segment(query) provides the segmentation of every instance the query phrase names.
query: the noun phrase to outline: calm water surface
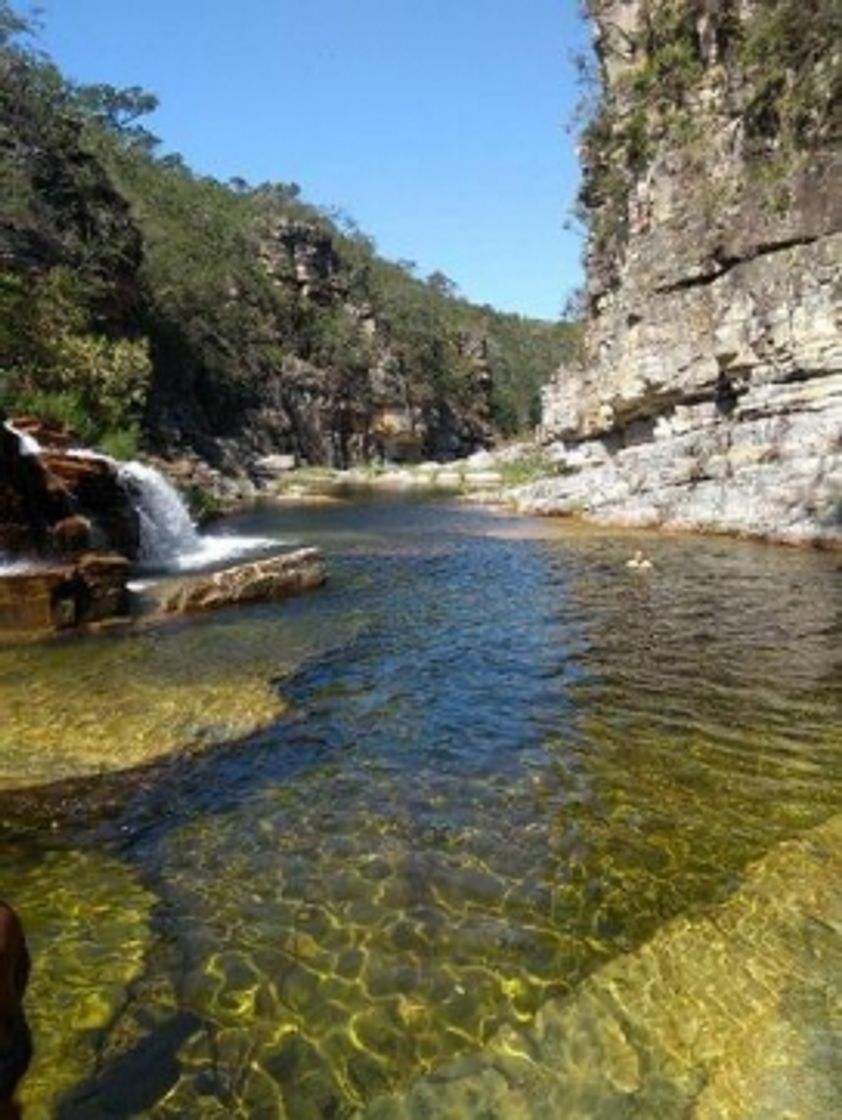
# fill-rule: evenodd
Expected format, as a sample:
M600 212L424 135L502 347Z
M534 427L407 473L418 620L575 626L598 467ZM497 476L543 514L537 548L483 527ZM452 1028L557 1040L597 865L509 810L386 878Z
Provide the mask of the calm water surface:
M700 910L738 887L748 862L838 812L842 801L842 585L838 558L703 538L650 538L655 571L630 573L624 562L640 541L633 536L540 523L439 503L376 502L254 512L231 523L239 532L319 543L328 554L332 580L324 591L294 602L245 610L139 635L8 653L0 656L0 696L72 697L86 709L92 731L137 762L120 717L144 695L171 695L172 720L195 698L256 689L270 714L267 729L189 757L97 780L50 740L52 773L81 774L75 785L0 797L0 895L17 901L29 927L38 965L30 999L40 1056L26 1086L27 1117L349 1117L459 1055L475 1052L506 1025L528 1024L547 1001L573 992L601 964L640 945L672 917ZM28 712L22 700L0 746L0 771L20 778Z

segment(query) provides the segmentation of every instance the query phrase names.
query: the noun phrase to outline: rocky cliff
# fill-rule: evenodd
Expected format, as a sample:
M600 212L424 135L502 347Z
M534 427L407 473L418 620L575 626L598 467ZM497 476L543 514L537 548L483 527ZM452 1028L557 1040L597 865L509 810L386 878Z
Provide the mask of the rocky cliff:
M448 459L466 454L535 423L539 387L568 350L569 326L528 320L468 303L441 272L420 278L412 262L389 262L346 214L328 213L302 200L296 183L222 183L192 171L180 156L159 152L159 141L138 122L157 102L138 87L78 86L28 43L25 20L10 16L0 27L0 409L66 425L86 444L127 459L140 449L166 459L181 458L248 485L256 462L268 455L291 457L299 463L347 466L370 460Z
M530 488L524 503L543 512L577 512L613 522L747 533L786 541L842 541L842 9L836 0L764 0L603 0L591 5L603 90L601 109L584 137L585 183L582 196L589 222L587 351L580 367L562 369L544 392L541 435L557 465L557 475Z
M179 350L162 351L153 375L148 414L150 444L163 458L192 449L231 477L251 472L255 461L269 454L290 456L298 463L344 467L384 458L400 461L433 457L454 458L490 444L494 437L491 365L482 328L461 332L443 320L435 337L439 350L426 369L403 321L395 327L377 295L359 284L355 269L342 253L343 239L323 221L270 214L255 224L254 244L258 283L269 287L263 303L251 307L263 345L245 344L236 355L242 381L234 408L209 374L208 361L178 364ZM230 301L247 307L254 297L247 284L233 282ZM399 283L416 298L421 285L401 276Z

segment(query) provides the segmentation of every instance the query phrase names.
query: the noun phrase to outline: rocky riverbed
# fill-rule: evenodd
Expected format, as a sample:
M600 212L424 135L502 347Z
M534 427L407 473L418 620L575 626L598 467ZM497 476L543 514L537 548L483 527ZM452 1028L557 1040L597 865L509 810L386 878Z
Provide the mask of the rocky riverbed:
M806 1120L824 1115L836 1075L826 985L835 972L838 816L842 802L842 667L835 612L839 564L833 555L710 538L669 537L508 515L407 490L327 503L274 504L243 512L218 528L239 536L311 541L325 553L332 577L320 594L207 614L157 629L0 652L0 748L6 792L0 795L0 894L19 903L38 963L30 999L38 1057L23 1092L31 1116L100 1116L129 1107L154 1118L247 1115L434 1115L455 1101L500 1117L582 1108L607 1117L642 1102L653 1111L694 1107L749 1120L753 1103ZM634 571L625 562L637 546L651 554L653 568Z

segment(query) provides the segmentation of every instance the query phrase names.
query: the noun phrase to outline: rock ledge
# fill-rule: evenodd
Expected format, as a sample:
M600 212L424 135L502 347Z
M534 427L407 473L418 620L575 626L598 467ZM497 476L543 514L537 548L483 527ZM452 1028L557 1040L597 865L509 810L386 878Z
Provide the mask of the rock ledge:
M165 614L190 613L218 608L229 605L279 600L317 588L325 583L327 576L323 555L317 548L306 548L282 555L233 567L212 574L187 578L168 590L161 606Z

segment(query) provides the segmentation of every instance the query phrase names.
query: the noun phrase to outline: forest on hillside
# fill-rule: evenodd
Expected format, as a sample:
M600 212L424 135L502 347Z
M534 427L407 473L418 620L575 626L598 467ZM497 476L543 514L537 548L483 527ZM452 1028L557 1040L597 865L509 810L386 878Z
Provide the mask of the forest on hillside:
M441 272L419 279L411 262L386 261L351 219L307 204L295 183L221 182L193 171L178 154L165 153L146 123L158 100L142 88L73 84L35 45L31 26L4 0L0 4L0 408L64 422L87 441L124 456L140 446L165 453L186 448L218 462L221 448L236 445L247 453L292 452L303 461L344 464L383 452L383 430L410 429L407 445L420 454L446 458L530 428L538 420L540 387L578 343L577 325L536 321L468 303Z

